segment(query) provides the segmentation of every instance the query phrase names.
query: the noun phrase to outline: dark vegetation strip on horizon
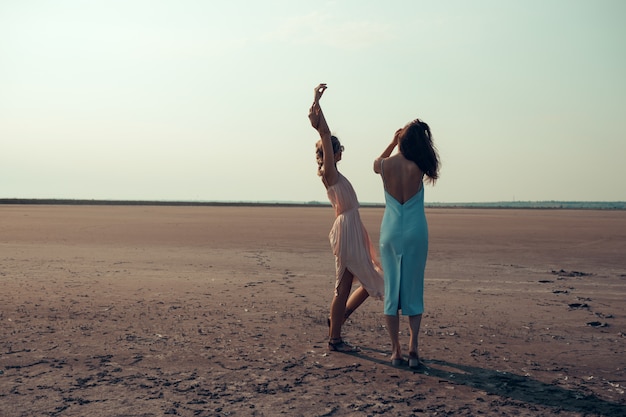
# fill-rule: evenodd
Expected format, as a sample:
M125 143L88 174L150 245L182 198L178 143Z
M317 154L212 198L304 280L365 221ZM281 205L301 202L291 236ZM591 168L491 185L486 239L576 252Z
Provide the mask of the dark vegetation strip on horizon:
M231 206L254 207L330 207L330 203L317 201L303 202L276 202L228 201L170 201L148 200L99 200L77 199L35 199L5 198L0 200L0 204L25 205L100 205L123 206ZM512 209L580 209L603 210L626 210L626 201L605 202L563 201L515 201L513 202L483 202L461 203L425 203L426 208L477 208ZM372 207L377 208L384 207L384 203L361 203L362 208Z
M261 202L243 201L239 202L235 201L178 201L156 200L105 200L73 199L26 199L13 198L9 199L0 199L0 204L27 205L100 205L123 206L233 206L254 207L259 206L282 207L293 207L297 206L304 207L314 207L318 206L323 207L329 207L330 203L304 202L300 203L282 202Z

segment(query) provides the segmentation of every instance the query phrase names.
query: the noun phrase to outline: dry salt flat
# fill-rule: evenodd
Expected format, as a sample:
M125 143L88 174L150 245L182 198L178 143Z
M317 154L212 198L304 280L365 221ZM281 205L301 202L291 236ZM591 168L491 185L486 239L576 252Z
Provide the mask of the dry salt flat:
M326 351L326 319L332 292L334 264L327 237L334 215L329 207L200 207L1 205L0 218L0 416L377 416L458 416L626 416L626 354L626 211L463 209L427 209L431 240L426 282L426 307L420 340L421 369L395 368L389 364L389 345L380 301L369 300L347 322L344 336L363 350L354 356ZM377 242L382 208L362 208L362 216L373 240Z

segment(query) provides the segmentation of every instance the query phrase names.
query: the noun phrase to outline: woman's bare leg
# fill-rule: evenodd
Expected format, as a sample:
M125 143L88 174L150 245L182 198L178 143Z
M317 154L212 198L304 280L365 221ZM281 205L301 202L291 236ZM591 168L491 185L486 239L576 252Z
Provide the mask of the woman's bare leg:
M391 315L385 315L387 325L387 329L391 340L392 346L391 360L398 359L402 359L402 355L401 348L399 340L399 316L397 313L395 316Z
M410 335L409 350L410 353L414 353L416 358L418 355L418 339L421 322L422 314L418 314L420 315L409 316Z
M369 297L369 293L361 285L350 295L347 301L344 317L344 321Z
M353 276L351 272L346 269L340 281L335 294L331 303L330 314L330 339L341 339L341 330L344 320L346 310L346 306L352 286Z

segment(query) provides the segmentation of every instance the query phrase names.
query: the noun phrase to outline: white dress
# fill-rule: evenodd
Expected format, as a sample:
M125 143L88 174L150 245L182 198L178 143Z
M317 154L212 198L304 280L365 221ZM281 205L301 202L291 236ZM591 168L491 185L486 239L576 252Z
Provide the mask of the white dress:
M342 174L338 173L338 181L327 189L328 197L335 211L336 218L329 234L329 238L336 262L336 284L335 291L346 269L350 271L358 282L366 289L370 296L382 299L384 294L384 283L382 269L378 260L377 254L359 214L359 203L355 192L351 184Z

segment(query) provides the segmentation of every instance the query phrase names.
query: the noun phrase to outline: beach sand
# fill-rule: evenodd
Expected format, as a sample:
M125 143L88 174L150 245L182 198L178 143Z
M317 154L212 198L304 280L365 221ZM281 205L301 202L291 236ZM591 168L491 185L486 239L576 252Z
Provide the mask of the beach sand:
M389 362L390 346L384 324L381 301L370 299L345 323L344 338L363 349L355 356L327 351L327 318L334 282L334 263L327 236L334 218L330 207L204 207L0 205L0 416L19 416L405 416L569 416L626 416L626 211L465 209L427 209L430 232L430 251L426 274L425 309L420 337L421 369L393 368ZM362 208L361 215L374 242L378 242L382 208ZM402 318L402 341L407 342L408 319Z

